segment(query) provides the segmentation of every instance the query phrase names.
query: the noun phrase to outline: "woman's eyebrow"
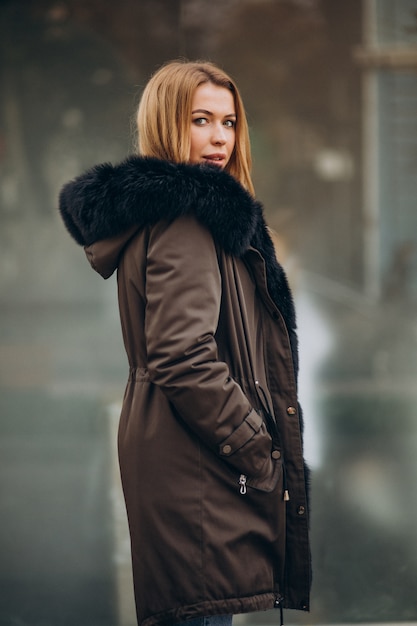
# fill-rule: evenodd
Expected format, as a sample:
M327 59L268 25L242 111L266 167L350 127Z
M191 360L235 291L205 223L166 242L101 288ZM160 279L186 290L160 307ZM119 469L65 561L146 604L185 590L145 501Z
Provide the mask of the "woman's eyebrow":
M202 113L208 115L212 115L214 114L210 111L203 109L197 109L192 111L192 114L198 113ZM231 114L227 114L223 117L232 117L236 118L236 114L234 113L229 113Z

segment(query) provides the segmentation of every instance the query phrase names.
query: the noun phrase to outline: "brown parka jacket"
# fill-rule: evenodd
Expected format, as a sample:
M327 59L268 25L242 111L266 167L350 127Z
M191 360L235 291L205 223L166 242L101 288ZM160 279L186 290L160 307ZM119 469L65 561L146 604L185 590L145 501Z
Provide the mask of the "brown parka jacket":
M306 472L302 454L302 420L297 400L297 348L293 303L284 273L277 262L260 206L231 176L213 167L178 164L133 156L116 167L104 163L64 186L60 196L60 211L66 225L77 242L85 246L90 263L105 279L118 269L118 292L122 330L130 369L119 427L119 457L131 537L133 570L138 623L144 626L166 624L211 614L235 614L281 607L309 610L310 566Z

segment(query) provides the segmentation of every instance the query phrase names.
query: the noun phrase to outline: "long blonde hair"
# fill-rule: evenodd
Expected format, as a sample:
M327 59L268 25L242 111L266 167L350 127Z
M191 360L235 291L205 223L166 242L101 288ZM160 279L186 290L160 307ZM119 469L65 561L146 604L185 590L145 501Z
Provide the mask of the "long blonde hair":
M235 148L225 169L232 175L254 196L254 191L251 175L251 156L248 126L242 99L234 82L226 73L211 62L200 61L192 62L179 60L170 62L162 66L151 78L145 88L141 98L137 114L138 146L140 155L154 157L175 162L188 162L190 153L190 136L193 96L197 87L205 83L210 83L230 90L233 95L237 119Z

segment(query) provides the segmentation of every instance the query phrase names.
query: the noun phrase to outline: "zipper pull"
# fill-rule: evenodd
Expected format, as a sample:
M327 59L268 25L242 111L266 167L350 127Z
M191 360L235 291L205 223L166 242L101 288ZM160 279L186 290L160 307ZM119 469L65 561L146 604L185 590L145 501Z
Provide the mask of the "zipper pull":
M245 495L247 492L246 483L247 479L246 475L242 474L241 473L239 480L240 490L240 494Z
M287 489L284 490L283 500L285 501L289 501L290 499L289 493Z

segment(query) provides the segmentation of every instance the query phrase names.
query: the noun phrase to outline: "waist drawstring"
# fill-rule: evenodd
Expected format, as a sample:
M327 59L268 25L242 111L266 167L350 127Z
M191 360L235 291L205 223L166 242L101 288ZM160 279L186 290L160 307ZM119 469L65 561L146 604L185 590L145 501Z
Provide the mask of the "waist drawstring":
M280 626L284 626L283 610L283 606L282 604L283 598L281 595L277 595L274 604L274 608L277 609L279 608L280 612Z
M287 475L285 463L283 462L282 466L283 474L283 500L287 502L287 501L291 500L290 499L287 482Z

